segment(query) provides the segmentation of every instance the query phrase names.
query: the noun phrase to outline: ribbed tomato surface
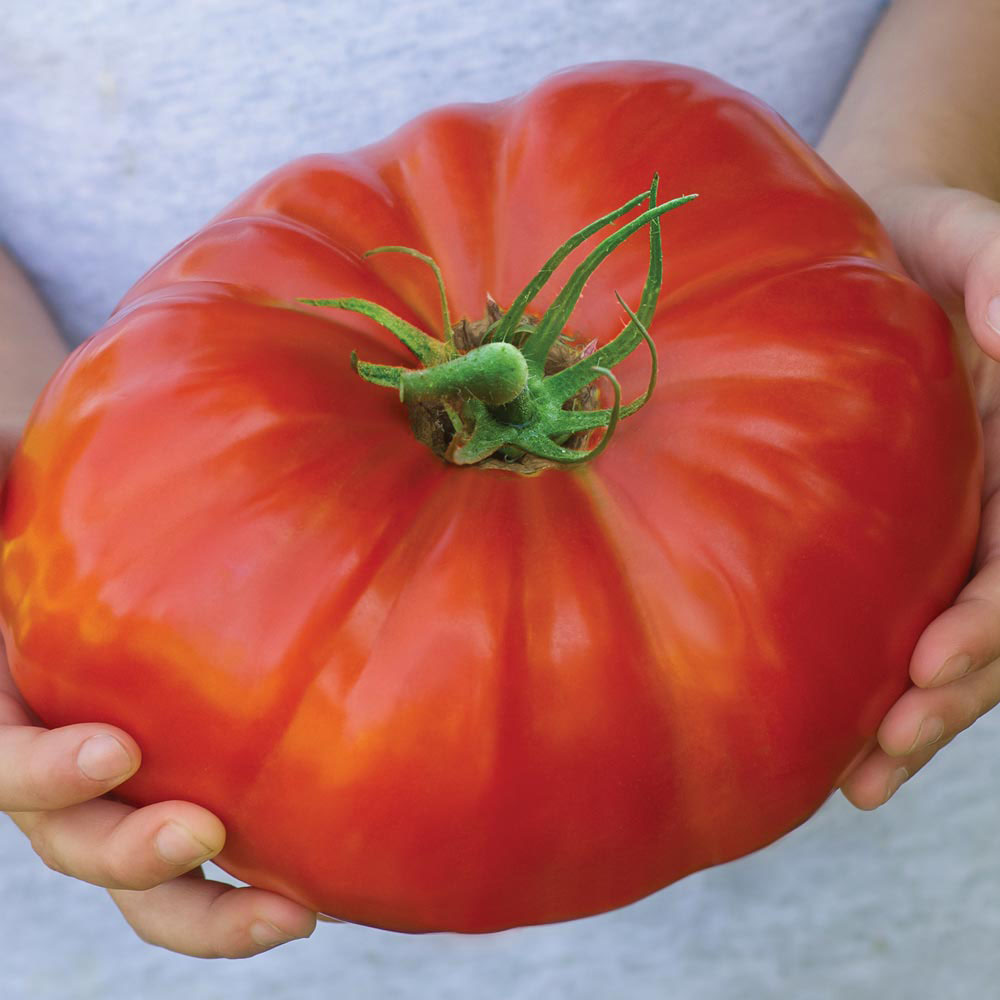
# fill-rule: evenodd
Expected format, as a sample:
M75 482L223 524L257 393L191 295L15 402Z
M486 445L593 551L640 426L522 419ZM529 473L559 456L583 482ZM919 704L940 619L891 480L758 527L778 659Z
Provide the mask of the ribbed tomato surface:
M969 569L979 513L980 439L970 393L944 313L904 275L872 213L771 110L704 72L652 63L615 63L567 70L513 101L446 108L421 117L386 140L348 155L313 155L274 172L149 271L99 332L72 355L40 398L10 472L3 515L2 621L16 683L47 725L104 720L138 739L144 765L119 793L132 804L182 797L214 810L230 832L220 865L241 878L345 919L400 930L482 931L589 915L633 901L695 870L746 854L801 823L821 804L907 683L908 658L923 627L951 601ZM296 304L299 297L367 297L440 336L440 307L431 271L401 254L360 257L376 245L414 246L440 263L453 318L481 319L489 293L505 308L550 254L574 232L646 188L657 171L665 198L697 191L699 199L663 217L664 288L651 330L661 361L657 391L591 464L529 476L444 463L414 438L397 395L361 381L348 364L352 348L368 361L413 364L402 345L364 316ZM647 270L648 240L639 233L611 255L589 282L567 331L582 341L611 339L623 326L615 291L636 305ZM617 370L627 400L645 390L650 357L640 348ZM543 311L581 248L533 303Z

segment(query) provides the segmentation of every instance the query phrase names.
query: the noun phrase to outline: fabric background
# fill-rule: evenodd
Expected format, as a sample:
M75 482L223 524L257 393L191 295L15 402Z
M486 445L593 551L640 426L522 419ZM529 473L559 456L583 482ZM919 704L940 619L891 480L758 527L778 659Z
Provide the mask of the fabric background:
M875 0L709 0L580 0L560 4L439 0L343 2L157 2L6 0L0 30L0 236L33 277L67 336L76 342L96 329L139 274L265 171L302 152L347 150L380 138L419 112L444 103L508 97L567 65L603 59L642 58L691 63L717 73L765 98L811 141L817 138L883 5ZM208 962L177 956L138 942L102 891L45 870L12 824L0 820L0 994L7 1000L306 998L476 1000L720 1000L798 997L819 1000L994 996L1000 967L995 945L1000 930L1000 859L994 843L1000 805L989 784L1000 754L1000 715L993 713L964 735L881 811L862 815L836 796L806 825L752 857L697 875L621 911L577 922L468 938L452 935L410 937L349 926L319 926L314 937L245 962Z
M3 2L0 30L0 238L33 277L66 335L75 342L95 331L138 275L264 173L298 155L320 151L343 152L382 138L420 112L446 103L499 100L527 89L555 70L583 62L632 58L682 62L714 72L771 103L810 141L818 138L882 5L878 0L715 0L693 3L671 0L573 0L562 4L519 0L309 0L298 2L102 0Z

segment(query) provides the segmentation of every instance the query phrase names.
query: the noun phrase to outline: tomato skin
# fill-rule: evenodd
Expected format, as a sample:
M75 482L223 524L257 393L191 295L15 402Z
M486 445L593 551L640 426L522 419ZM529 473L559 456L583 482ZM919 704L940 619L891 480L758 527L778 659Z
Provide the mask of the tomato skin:
M584 916L627 904L692 872L766 845L814 813L907 684L908 658L923 627L951 602L969 572L978 526L983 455L970 389L944 313L905 276L872 212L764 105L701 71L652 63L616 63L565 70L516 100L433 111L382 142L348 155L300 159L268 176L140 279L102 330L73 353L40 397L8 475L3 516L2 630L18 689L48 726L96 720L123 726L143 748L143 768L118 791L131 804L185 798L215 811L230 833L219 863L236 876L347 920L403 931L486 931ZM488 292L506 306L559 243L644 187L658 170L664 197L697 191L700 199L663 218L665 286L651 331L661 359L658 390L591 465L529 477L444 464L414 439L397 397L360 381L348 364L351 349L373 362L411 363L393 338L361 316L293 304L299 298L373 298L429 332L441 329L436 288L422 263L394 255L359 258L375 245L412 245L440 263L453 317L481 318ZM623 325L614 291L637 303L649 249L640 236L621 246L590 280L571 323L580 340L608 341ZM644 391L648 361L640 349L617 370L627 399ZM569 262L536 300L539 311L552 300Z

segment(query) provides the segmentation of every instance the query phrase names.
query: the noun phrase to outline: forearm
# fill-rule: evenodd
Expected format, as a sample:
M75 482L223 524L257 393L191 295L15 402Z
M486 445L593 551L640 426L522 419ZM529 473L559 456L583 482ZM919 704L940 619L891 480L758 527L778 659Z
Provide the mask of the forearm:
M7 436L19 433L38 394L67 354L67 349L38 297L22 273L0 248L0 435Z
M1000 196L1000 0L896 0L873 36L818 148L825 158L865 195L885 183L933 181L973 190L993 198Z

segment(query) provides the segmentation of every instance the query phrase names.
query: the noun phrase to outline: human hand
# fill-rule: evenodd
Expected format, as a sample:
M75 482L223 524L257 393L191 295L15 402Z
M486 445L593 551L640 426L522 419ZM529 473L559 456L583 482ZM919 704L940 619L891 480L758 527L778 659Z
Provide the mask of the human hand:
M961 355L970 373L984 434L985 468L982 521L972 577L952 605L928 625L918 641L910 663L911 686L887 713L877 733L877 744L849 772L841 787L847 799L862 810L878 807L964 729L1000 703L1000 363L1000 204L981 195L928 180L880 187L864 193L885 224L908 272L944 306L958 335Z
M236 887L205 879L199 866L222 848L226 834L219 820L205 809L188 802L168 801L137 810L103 796L139 768L140 754L135 742L119 729L102 724L80 724L49 731L34 725L14 688L4 656L0 665L0 807L29 838L36 853L53 870L106 888L133 929L146 942L196 957L247 957L294 938L309 936L315 925L315 915L298 904L263 890Z
M16 689L0 643L0 807L29 838L36 853L53 870L106 888L126 919L143 941L195 957L248 957L292 939L311 935L317 916L297 903L270 892L206 880L199 866L221 850L226 836L222 822L207 810L190 802L168 801L137 809L103 797L140 767L140 749L127 734L112 726L90 722L49 731L37 725ZM4 468L13 443L0 434L0 469Z

